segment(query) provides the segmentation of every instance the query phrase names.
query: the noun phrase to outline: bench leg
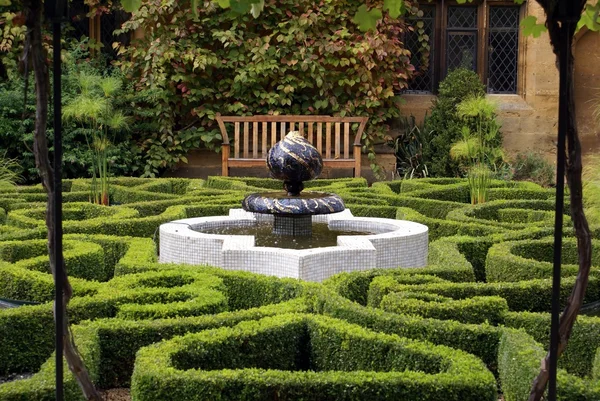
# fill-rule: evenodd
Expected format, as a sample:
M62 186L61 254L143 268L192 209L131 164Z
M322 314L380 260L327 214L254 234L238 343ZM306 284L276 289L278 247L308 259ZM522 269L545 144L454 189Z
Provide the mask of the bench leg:
M353 155L355 160L354 173L354 177L357 178L361 177L361 150L362 146L360 145L354 145L354 150Z
M229 170L228 161L230 154L230 144L223 144L222 147L222 176L229 176Z

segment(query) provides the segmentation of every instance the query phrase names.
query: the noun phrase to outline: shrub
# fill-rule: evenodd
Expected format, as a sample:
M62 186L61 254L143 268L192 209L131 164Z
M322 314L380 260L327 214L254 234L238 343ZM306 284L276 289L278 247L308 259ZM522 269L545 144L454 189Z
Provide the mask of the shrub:
M309 299L313 306L315 312L336 318L368 328L372 330L390 334L396 334L400 336L447 346L468 352L482 359L489 368L494 371L496 366L497 350L501 330L486 323L475 325L446 320L426 319L421 317L409 316L386 312L378 309L364 307L354 302L336 295L330 291L321 290L310 292Z
M494 378L479 360L463 352L383 334L374 333L354 325L328 318L312 316L285 315L252 322L244 322L233 328L226 328L185 336L142 349L138 354L132 381L132 397L146 401L163 399L167 393L172 400L212 400L217 396L224 400L262 400L269 399L292 400L392 400L412 399L418 393L423 399L438 400L493 400L496 395ZM191 370L201 365L204 370Z
M421 316L427 318L443 319L454 320L465 323L477 323L488 322L496 325L504 322L504 316L508 309L507 303L503 298L497 297L476 297L459 300L455 300L445 297L436 296L435 298L416 299L424 295L411 293L398 293L394 292L386 295L382 299L380 307L384 310L391 312Z
M458 164L450 159L450 148L462 135L462 128L463 124L456 112L456 106L468 97L485 95L485 88L476 72L464 69L456 69L448 74L446 78L440 83L438 97L434 100L430 115L425 125L425 132L433 131L433 137L429 145L424 148L424 161L428 166L429 171L432 176L457 176L460 172Z
M523 401L528 399L531 388L531 384L539 372L540 366L540 361L545 355L543 348L537 343L528 334L518 330L505 329L503 330L498 351L498 370L503 394L507 401Z
M481 283L451 283L453 282L416 284L409 285L398 282L394 285L389 281L377 290L379 298L390 292L432 293L440 296L455 299L466 299L481 296L499 296L506 300L511 311L549 312L551 308L551 292L552 284L550 279L544 280L534 280L515 282ZM591 302L600 298L600 279L591 276L584 302ZM560 297L561 305L565 305L575 280L574 276L561 280L561 292Z
M582 378L593 376L593 370L596 365L594 358L596 354L596 350L600 348L600 318L596 317L578 316L570 336L568 345L558 361L559 367L563 368L571 374L577 375ZM507 313L505 325L514 328L523 330L533 337L539 344L547 344L550 334L550 314L546 313L516 312Z
M492 282L514 282L524 280L551 278L553 273L553 240L547 238L542 240L508 241L496 244L489 249L486 261L486 278ZM564 239L563 243L561 277L576 276L579 271L576 239ZM591 271L591 275L597 275L600 259L595 252L592 261L593 266ZM595 239L592 243L594 250L598 249L599 243Z
M503 393L506 401L523 401L528 400L532 382L539 372L540 361L545 355L543 348L529 335L523 331L511 329L504 329L500 343L498 358L499 374ZM600 399L600 387L595 380L584 380L576 376L568 374L560 368L557 377L557 399L567 401L575 400L590 401Z
M516 180L531 181L545 187L553 186L555 184L556 174L554 166L545 159L541 152L528 151L526 152L519 152L517 154L512 162L513 170L513 175L512 179Z

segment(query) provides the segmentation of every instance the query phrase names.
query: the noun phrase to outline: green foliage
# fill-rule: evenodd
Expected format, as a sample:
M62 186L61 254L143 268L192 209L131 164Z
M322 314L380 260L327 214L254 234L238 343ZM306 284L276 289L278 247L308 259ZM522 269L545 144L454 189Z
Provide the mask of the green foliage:
M553 273L553 262L552 258L553 240L548 238L541 240L524 240L513 242L509 241L496 244L489 249L486 262L486 276L488 281L501 282L512 282L542 278L551 278ZM573 238L563 240L561 277L576 276L579 269L578 264L577 245ZM600 264L600 259L596 254L592 259L593 266L590 275L597 275ZM600 244L594 240L592 244L594 250L598 249Z
M465 69L456 69L448 74L446 78L440 83L438 97L434 100L430 115L425 124L425 130L434 134L424 153L424 159L432 176L458 176L461 172L458 163L450 159L450 149L452 145L462 138L462 129L464 123L457 112L457 105L468 97L485 96L485 88L475 72ZM475 128L470 123L469 128Z
M541 34L547 31L547 29L544 24L537 24L537 17L531 15L526 17L521 20L520 25L523 31L523 34L527 36L532 36L537 39Z
M152 175L182 159L188 150L203 144L217 148L221 143L220 132L214 119L217 112L226 115L271 114L296 114L367 115L371 118L362 142L369 149L383 137L385 121L399 116L397 92L405 86L411 74L408 55L400 39L406 25L385 15L375 31L363 34L351 21L362 2L355 0L349 3L338 0L314 7L311 1L266 3L258 19L231 9L222 9L213 5L200 8L198 19L189 12L189 3L170 1L159 5L146 1L123 27L123 32L152 26L152 35L146 35L136 47L123 48L122 70L136 90L140 107L150 106L149 110L159 124L152 134L143 139L144 146L157 164L146 170L146 175ZM195 130L190 139L183 138L191 129Z
M520 401L527 400L531 389L531 383L536 376L539 370L539 362L545 355L543 348L531 338L528 334L521 331L507 329L503 331L498 352L498 369L503 393L507 401Z
M178 179L142 179L123 177L111 181L111 196L123 205L107 207L74 201L86 200L91 180L68 180L63 187L66 267L84 277L110 281L100 282L71 276L75 296L69 306L74 335L94 382L101 388L129 387L135 363L137 378L158 373L157 365L143 370L135 354L146 346L158 349L157 343L191 333L195 339L213 334L201 350L186 348L175 353L169 365L176 373L163 369L155 385L165 378L169 383L165 394L157 392L147 397L172 400L171 384L189 383L196 367L212 366L213 370L200 370L233 388L232 399L251 397L274 382L286 392L292 382L294 400L302 391L339 399L335 389L341 382L349 399L381 399L383 392L372 396L362 391L366 375L381 384L391 376L410 377L410 384L404 387L399 379L381 391L407 391L406 399L447 399L449 394L456 399L495 399L495 379L478 388L470 371L468 384L444 361L449 347L475 355L495 374L503 363L500 379L507 400L526 391L529 385L526 366L539 367L539 359L530 364L528 355L511 359L513 350L499 349L502 333L515 327L534 336L513 344L518 351L547 338L552 283L550 279L552 244L546 237L552 232L553 193L533 183L492 180L488 195L495 201L470 206L467 179L422 179L380 183L368 188L364 179L318 180L309 183L312 190L339 193L355 215L404 218L427 223L431 241L427 266L408 269L378 269L340 274L318 284L201 266L159 264L153 235L161 222L202 215L224 215L248 193L280 189L280 182L271 179L210 177L207 181ZM42 186L0 186L0 207L9 213L0 220L0 296L47 303L0 312L0 342L4 346L0 359L0 375L38 371L33 377L0 385L0 400L51 400L53 396L52 315L53 279L47 271L43 202L47 199ZM598 317L578 320L559 372L560 400L598 400L597 365ZM567 301L575 280L576 245L571 231L565 228L561 304ZM594 266L584 302L600 300L600 281ZM79 400L77 384L69 374L66 378L68 399ZM252 376L255 368L282 367L274 376ZM489 376L479 361L478 368L463 360L460 352L451 358ZM273 316L272 323L254 322L234 328L238 323ZM343 320L331 327L319 315ZM525 378L511 386L511 373ZM278 316L287 313L312 313L304 316ZM314 382L332 384L315 388ZM434 376L436 387L426 384ZM400 340L402 351L394 347ZM227 330L233 337L221 336Z
M393 292L386 295L382 298L380 306L384 311L420 316L428 318L456 320L465 323L472 323L474 324L486 322L493 324L503 323L505 313L509 311L505 300L499 297L476 297L460 300L453 300L447 297L431 296L420 299L423 295L421 294ZM375 279L372 285L376 284Z
M462 134L462 139L452 145L450 152L452 159L460 162L462 168L466 170L470 191L472 204L484 203L487 199L488 190L491 184L492 174L498 173L504 158L502 150L502 139L499 126L495 119L496 107L483 96L467 97L456 106L457 114L463 121ZM475 126L474 131L469 127Z
M63 120L72 121L79 126L85 137L88 148L93 155L92 172L92 182L90 188L90 201L94 203L108 206L109 202L108 153L112 145L112 140L109 136L109 132L113 134L129 130L130 118L124 115L122 111L115 108L116 99L121 95L122 83L120 77L110 76L106 77L81 71L75 76L79 89L78 93L63 106Z
M549 187L554 185L556 179L555 174L556 176L555 167L545 159L540 152L529 151L527 152L518 152L511 164L513 167L513 174L512 179L517 180L524 180L533 182L545 187Z
M417 394L426 394L429 400L493 400L496 394L494 377L477 358L456 350L370 331L338 320L318 316L285 315L252 322L242 322L238 326L188 335L140 350L132 380L132 396L147 401L160 399L167 392L172 400L211 400L218 396L224 400L262 400L274 398L288 400L336 400L342 398L349 400L388 400L409 399ZM203 370L193 369L202 365Z
M582 378L591 376L595 365L594 358L597 350L600 346L600 319L596 317L578 316L569 339L569 344L564 353L558 361L559 367L564 369L573 374ZM507 326L523 330L533 337L540 344L548 344L548 340L550 333L550 314L546 314L525 312L511 312L507 315L506 324Z
M424 125L417 125L414 116L402 118L402 131L400 135L394 139L393 144L394 151L396 158L396 171L399 177L404 179L421 178L426 178L429 174L427 166L423 158L424 148L430 142L433 132L424 130Z
M13 70L10 81L0 83L0 154L4 154L6 158L18 160L21 167L21 174L26 182L39 181L33 153L33 134L35 115L35 95L30 81L26 104L24 103L25 87L23 77ZM94 164L94 153L88 146L86 139L90 133L79 124L72 121L63 123L63 178L90 177ZM132 132L121 132L112 139L112 147L106 149L106 162L110 174L121 175L141 174L142 166L142 156ZM78 79L82 74L88 76L103 76L107 67L83 60L90 55L79 49L83 44L75 44L65 55L63 78L63 100L65 104L72 103L80 91ZM47 130L49 144L53 142L53 121L49 118ZM120 96L118 100L118 108L123 108L123 101L126 96ZM133 126L137 131L137 123Z

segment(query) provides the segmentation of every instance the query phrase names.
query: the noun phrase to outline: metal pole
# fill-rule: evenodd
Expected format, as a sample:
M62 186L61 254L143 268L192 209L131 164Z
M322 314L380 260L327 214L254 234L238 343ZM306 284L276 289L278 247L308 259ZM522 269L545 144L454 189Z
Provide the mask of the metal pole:
M53 19L53 91L54 113L54 208L52 212L54 219L54 232L52 233L55 247L54 253L55 257L55 313L56 335L55 343L56 349L56 401L64 400L63 377L63 345L64 340L63 326L64 322L63 309L63 287L64 265L62 249L62 137L61 78L62 73L61 62L61 20L63 15L59 0L56 6L56 13Z
M564 187L566 158L565 151L565 145L568 126L569 111L568 86L567 82L571 52L572 37L570 26L572 22L570 18L565 18L561 24L561 28L559 64L559 107L558 130L557 159L557 176L555 222L554 239L553 282L552 298L551 331L549 358L549 372L548 401L557 401L557 371L559 336L560 296L562 240L563 213L564 207Z

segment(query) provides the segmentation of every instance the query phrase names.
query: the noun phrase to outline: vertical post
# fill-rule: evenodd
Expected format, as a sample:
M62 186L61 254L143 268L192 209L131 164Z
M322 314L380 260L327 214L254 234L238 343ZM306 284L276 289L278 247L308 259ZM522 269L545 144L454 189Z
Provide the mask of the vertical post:
M55 267L55 312L56 336L55 340L56 352L56 401L64 400L63 377L63 359L64 337L63 329L64 323L63 308L63 288L64 266L62 248L62 173L61 169L62 163L62 111L61 102L62 98L61 87L61 77L62 73L61 62L61 21L64 14L64 0L56 0L54 14L52 19L53 31L53 86L54 120L54 207L52 211L54 222L53 240L55 247L54 251L55 259L54 263Z
M554 240L553 280L551 322L551 332L549 356L549 368L548 401L557 401L557 371L559 336L560 296L561 270L562 236L564 201L564 188L566 157L565 143L569 124L569 96L574 95L568 91L569 85L567 81L570 68L572 37L571 25L572 21L566 14L566 10L562 10L561 14L565 17L561 22L561 26L559 62L559 109L557 155L557 176ZM562 7L566 7L563 1Z

